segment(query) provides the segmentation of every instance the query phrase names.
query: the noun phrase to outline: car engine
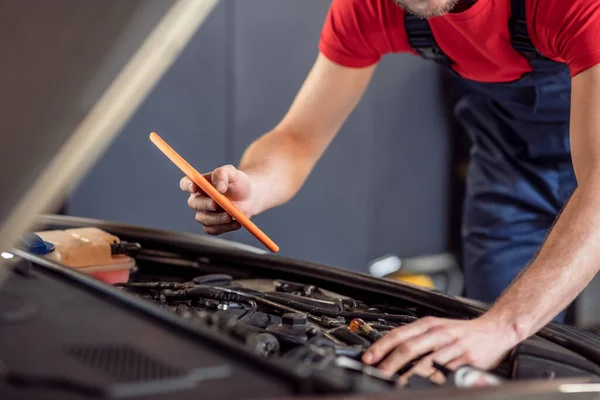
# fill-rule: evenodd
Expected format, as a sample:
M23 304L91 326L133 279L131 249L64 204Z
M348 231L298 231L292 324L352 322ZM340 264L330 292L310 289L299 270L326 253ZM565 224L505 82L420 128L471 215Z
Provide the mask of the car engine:
M367 365L361 361L365 350L393 329L429 316L464 319L473 318L473 310L455 298L325 266L246 252L198 246L193 237L188 243L182 238L162 233L153 236L134 231L122 241L112 234L90 227L70 230L37 232L40 237L27 239L28 250L48 251L48 240L55 248L44 255L45 262L67 265L101 281L98 291L109 290L104 296L121 296L134 302L133 308L148 308L143 312L156 313L157 320L194 332L196 343L205 343L201 337L226 341L225 348L237 347L236 353L245 354L255 362L273 371L279 366L299 377L305 376L326 392L368 393L410 388L497 386L509 381L532 379L555 379L573 377L600 377L600 368L594 361L600 342L597 336L562 326L554 326L550 334L537 335L521 343L492 371L484 371L466 365L452 372L443 365L432 364L438 373L428 376L413 375L411 369L425 355L413 360L390 377L375 366ZM120 326L134 324L132 320L121 320ZM145 345L156 346L152 340ZM168 347L160 352L170 353Z
M499 365L491 371L481 371L467 366L453 372L440 365L434 364L443 378L442 382L414 374L408 374L408 380L400 380L421 358L414 359L393 376L384 375L376 366L370 366L361 362L362 353L373 343L394 328L427 316L452 316L414 303L393 301L383 296L367 296L360 290L350 290L342 285L338 291L319 287L319 279L299 282L286 276L279 278L260 269L229 267L223 261L217 262L206 257L185 257L180 254L146 249L136 254L136 268L127 283L114 284L124 291L152 303L192 323L205 326L236 341L260 357L288 362L293 365L305 365L315 370L329 371L333 366L393 387L423 388L441 386L464 387L497 385L509 380L540 379L597 375L600 369L587 360L564 348L539 337L532 338L521 344Z
M348 367L359 368L364 372L382 379L389 379L378 373L377 369L361 365L359 361L362 354L378 337L393 328L417 319L414 311L392 307L366 305L351 298L316 287L282 280L264 280L260 279L236 280L225 274L199 275L189 282L135 282L116 285L189 321L205 324L242 342L253 352L263 357L283 358L294 363L308 363L326 368L329 363L341 362L336 358L342 358Z
M378 368L361 363L363 352L377 340L394 328L412 322L425 315L423 310L416 307L369 303L313 285L282 279L235 278L235 274L215 273L207 259L205 268L197 261L183 259L177 255L159 252L144 251L136 256L138 267L127 283L117 283L113 285L129 294L149 302L194 324L205 326L236 341L258 356L324 371L333 366L379 381L393 387L399 385L399 378L411 369L420 358L414 360L392 376L385 375ZM413 374L405 385L411 387L438 386L431 380ZM451 380L445 383L460 387L465 380L438 365L440 372ZM478 375L490 384L501 383L499 375L480 371ZM197 273L204 269L211 273ZM502 373L502 365L497 371Z

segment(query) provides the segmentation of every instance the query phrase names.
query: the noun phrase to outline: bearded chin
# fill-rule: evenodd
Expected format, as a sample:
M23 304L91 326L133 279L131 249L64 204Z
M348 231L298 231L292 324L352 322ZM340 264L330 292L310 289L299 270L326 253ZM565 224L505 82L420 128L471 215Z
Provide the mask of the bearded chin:
M412 8L407 4L406 5L406 0L393 0L396 5L397 5L407 12L419 18L428 19L441 16L446 14L450 12L457 4L459 0L455 0L445 1L443 5L438 7L430 6L420 10L416 10Z

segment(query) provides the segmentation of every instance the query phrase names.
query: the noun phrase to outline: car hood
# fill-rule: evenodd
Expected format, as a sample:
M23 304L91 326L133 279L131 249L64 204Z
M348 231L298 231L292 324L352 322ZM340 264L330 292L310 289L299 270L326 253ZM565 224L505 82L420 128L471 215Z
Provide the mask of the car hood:
M219 0L100 0L45 2L22 0L0 3L0 25L2 54L12 54L0 67L0 85L4 94L0 99L4 134L0 136L0 158L4 163L0 173L0 185L3 189L0 205L0 248L11 248L37 216L59 204L69 191L95 162L180 53L188 41L210 13Z

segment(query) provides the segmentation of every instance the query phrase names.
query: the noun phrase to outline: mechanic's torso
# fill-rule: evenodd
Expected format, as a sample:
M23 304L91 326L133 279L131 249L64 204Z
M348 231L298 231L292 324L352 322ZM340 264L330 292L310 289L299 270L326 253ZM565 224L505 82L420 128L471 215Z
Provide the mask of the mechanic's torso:
M482 82L510 82L518 79L532 70L531 63L512 47L509 23L512 13L510 0L478 0L467 6L459 8L460 11L429 19L429 24L436 42L443 51L452 61L452 69L466 79ZM527 12L527 25L530 39L541 54L559 63L563 62L552 47L554 38L545 27L555 16L547 10L540 10L544 7L543 0L522 0ZM383 23L388 31L386 39L390 41L389 47L397 51L411 51L405 32L404 20L405 12L393 4L382 2L377 13L384 19Z
M530 63L512 47L510 38L509 21L511 14L510 0L479 0L470 7L462 12L449 14L429 20L431 30L438 45L453 62L452 68L461 76L471 80L485 82L505 82L514 81L532 70Z
M526 5L526 0L479 0L458 12L431 19L427 23L404 19L408 42L414 45L421 34L428 30L435 40L435 46L442 51L442 60L434 58L464 82L469 96L475 96L481 99L466 99L457 111L457 115L466 128L493 139L499 147L512 154L527 154L527 158L569 159L569 132L571 77L568 66L562 60L545 56L544 45L541 51L531 38L533 21L526 16L524 7L513 12L511 5L521 2L520 6ZM530 41L523 51L520 39L515 39L515 31L522 32L523 27ZM519 30L511 19L512 15L525 20ZM428 59L427 52L414 48Z

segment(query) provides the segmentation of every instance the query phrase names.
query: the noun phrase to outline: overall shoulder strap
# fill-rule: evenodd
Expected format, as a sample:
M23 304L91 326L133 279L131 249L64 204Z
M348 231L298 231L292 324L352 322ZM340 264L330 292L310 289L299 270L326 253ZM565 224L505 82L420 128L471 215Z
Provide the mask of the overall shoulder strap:
M451 62L450 58L443 52L436 42L430 27L429 22L425 19L421 19L405 11L404 23L409 45L423 58L433 61L444 66L450 66Z
M405 13L404 22L406 32L409 44L422 58L435 61L439 64L446 66L450 66L452 61L441 49L436 42L432 32L428 21L417 17L409 13ZM510 0L512 14L509 21L509 29L513 48L529 60L543 60L552 61L540 53L533 44L529 36L526 18L526 0Z
M509 28L512 46L516 50L529 60L549 60L538 51L533 44L529 36L526 17L526 0L511 0L511 17L509 21Z

